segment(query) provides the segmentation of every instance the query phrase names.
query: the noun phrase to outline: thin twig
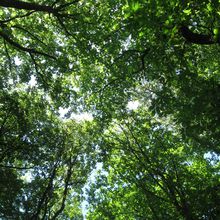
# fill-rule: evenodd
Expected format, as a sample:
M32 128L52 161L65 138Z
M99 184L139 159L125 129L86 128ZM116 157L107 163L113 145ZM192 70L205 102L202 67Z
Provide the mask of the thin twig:
M44 42L35 35L33 34L29 31L23 27L16 25L10 27L15 28L22 30L22 31L27 33L35 39L44 45L47 46Z
M6 40L4 38L4 45L5 49L9 62L9 68L11 72L12 70L12 64L10 55L6 44Z
M71 36L72 34L68 31L61 18L59 17L61 16L56 16L59 23L66 33L66 34Z
M67 7L80 1L81 0L77 0L64 4L61 5L54 9L60 11Z
M23 170L34 169L35 167L36 166L28 167L20 167L14 166L4 165L0 165L1 168L5 168L14 169Z
M46 85L48 86L48 84L45 80L43 76L39 70L38 69L38 65L32 53L29 53L32 60L33 61L36 73L40 76L41 79L45 84Z
M7 23L13 20L26 17L34 13L35 12L37 11L31 11L27 13L22 15L18 15L6 20L1 20L0 23Z

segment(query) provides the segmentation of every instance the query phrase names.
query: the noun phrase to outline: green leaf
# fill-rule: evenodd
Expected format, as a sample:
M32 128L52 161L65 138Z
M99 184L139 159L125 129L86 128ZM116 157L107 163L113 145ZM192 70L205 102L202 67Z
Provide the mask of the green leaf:
M185 9L183 10L184 14L189 15L192 13L191 9Z
M134 12L138 11L141 7L140 3L138 2L134 2L131 4L131 8L133 12Z

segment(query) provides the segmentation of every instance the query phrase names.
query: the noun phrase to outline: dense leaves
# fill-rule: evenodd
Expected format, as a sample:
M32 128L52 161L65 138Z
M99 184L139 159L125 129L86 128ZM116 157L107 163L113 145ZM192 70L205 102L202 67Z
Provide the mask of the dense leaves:
M194 150L192 143L184 143L178 134L175 128L165 121L155 120L150 114L146 115L146 111L143 109L135 113L131 113L122 121L115 121L105 133L102 145L104 170L109 174L101 174L95 183L91 184L90 200L93 205L88 219L128 219L143 219L147 218L154 219L216 219L219 215L218 203L216 199L219 196L217 192L219 187L218 160L214 159L211 163L205 159L203 150L198 151ZM97 185L100 186L97 190Z
M94 1L80 0L73 1L63 0L38 1L2 0L0 4L0 39L1 43L0 88L0 219L84 219L87 211L86 219L220 219L220 196L219 192L220 182L219 170L220 136L220 97L219 32L220 4L218 0L188 1L98 0Z
M86 181L86 177L93 166L93 155L89 156L91 151L94 147L92 143L87 141L88 133L90 128L82 127L75 124L73 122L64 124L57 118L55 114L50 108L50 104L43 99L41 95L33 91L27 94L20 90L19 93L15 92L11 94L3 93L2 102L3 106L1 110L2 115L1 138L1 164L0 166L2 175L1 182L2 187L1 200L1 214L3 218L24 219L36 219L39 215L43 218L50 217L51 219L56 218L64 209L65 200L72 198L78 198L75 202L75 209L79 208L79 204L81 189ZM11 193L10 197L7 196L10 191Z

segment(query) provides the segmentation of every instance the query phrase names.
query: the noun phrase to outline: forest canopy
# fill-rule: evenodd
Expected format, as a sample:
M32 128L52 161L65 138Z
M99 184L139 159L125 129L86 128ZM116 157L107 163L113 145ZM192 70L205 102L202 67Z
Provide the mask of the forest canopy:
M0 218L4 220L13 219L50 219L126 220L203 219L220 219L220 64L219 60L220 46L220 0L187 1L137 0L48 0L12 0L0 0L0 7L0 176Z

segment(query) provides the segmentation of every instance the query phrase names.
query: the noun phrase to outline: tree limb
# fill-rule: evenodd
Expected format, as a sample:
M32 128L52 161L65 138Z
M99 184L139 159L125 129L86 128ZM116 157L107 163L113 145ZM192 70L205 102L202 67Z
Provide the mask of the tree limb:
M1 0L0 2L0 6L4 7L9 8L28 10L36 12L36 11L41 12L45 12L57 16L61 14L59 13L67 7L73 4L78 2L80 0L76 0L69 3L63 4L59 5L61 6L54 7L54 3L52 6L47 5L43 5L35 3L26 2L18 0L12 0L14 1L8 0ZM66 16L70 16L72 15L64 14L62 16L68 17Z
M47 186L44 191L44 192L38 204L37 205L36 213L32 216L31 220L35 220L39 219L39 216L41 212L41 210L44 204L47 206L47 202L50 190L51 191L53 187L53 182L55 178L57 172L57 168L59 164L58 164L59 162L57 161L54 166L52 170L52 172L49 178L49 180Z
M11 45L17 48L22 51L30 53L42 55L50 58L56 60L56 57L53 56L43 52L36 50L32 48L28 48L24 47L10 38L8 35L1 31L0 32L0 36L7 42Z
M0 165L0 168L4 168L11 169L23 170L34 169L35 167L36 166L26 167L27 166L23 167L14 166L6 165Z
M28 34L36 40L38 41L45 46L48 46L40 39L38 38L40 37L38 37L23 27L18 25L14 25L10 27L14 28L19 29L24 32Z
M56 211L54 215L51 219L52 220L58 219L57 218L62 212L65 207L65 203L68 192L68 188L69 184L72 174L72 172L73 164L71 163L68 168L67 175L65 181L65 185L63 193L63 196L60 208Z
M213 39L213 37L211 35L207 34L208 35L195 33L194 32L190 30L187 26L183 25L180 27L180 31L182 35L188 42L197 44L208 45L216 43Z
M10 55L6 44L6 40L4 38L4 43L5 51L7 55L9 63L9 68L11 72L12 69L12 64Z
M16 19L21 18L27 17L34 13L36 11L31 11L22 15L18 15L5 20L1 20L0 23L6 23Z
M35 4L37 3L32 3L16 0L10 1L12 0L1 0L0 2L0 6L10 8L19 9L30 10L46 12L50 13L54 13L55 11L55 9L53 7L45 5Z

